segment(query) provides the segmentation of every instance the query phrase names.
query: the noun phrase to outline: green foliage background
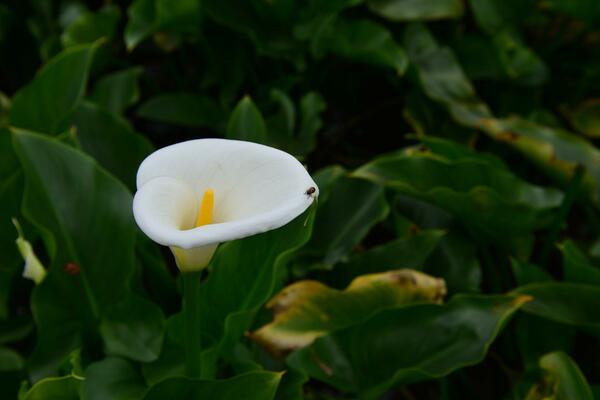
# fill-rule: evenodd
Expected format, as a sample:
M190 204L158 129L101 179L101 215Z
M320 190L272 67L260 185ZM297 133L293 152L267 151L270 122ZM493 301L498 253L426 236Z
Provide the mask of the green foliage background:
M202 0L78 1L74 0L4 0L0 2L0 387L3 399L160 399L169 398L238 399L591 399L600 397L600 88L600 3L594 0ZM136 227L130 210L137 166L155 148L202 136L243 139L281 148L302 160L321 188L318 206L279 230L221 245L202 286L203 379L184 377L179 275L168 251L149 241ZM21 277L23 263L17 250L11 218L16 217L49 273L38 287ZM298 281L297 313L274 320L267 304L278 291ZM448 292L440 305L441 290L432 294L427 278L402 269L413 269L444 280ZM271 354L262 345L284 340L293 347ZM256 341L259 328L270 333Z

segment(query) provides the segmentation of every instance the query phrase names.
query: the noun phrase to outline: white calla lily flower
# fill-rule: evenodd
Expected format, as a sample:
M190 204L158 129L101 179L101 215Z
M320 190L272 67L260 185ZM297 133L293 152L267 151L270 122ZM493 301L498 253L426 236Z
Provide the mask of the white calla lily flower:
M15 242L20 253L25 263L22 277L33 280L36 284L40 284L48 273L36 255L30 243L25 238L21 227L18 221L14 217L12 221L18 233L18 237Z
M221 139L196 139L168 146L153 153L141 163L137 176L137 189L133 204L134 217L141 230L155 242L170 247L175 256L177 264L182 271L199 270L206 267L219 243L242 238L281 227L305 211L312 203L318 194L318 188L301 163L288 153L266 146L250 142Z

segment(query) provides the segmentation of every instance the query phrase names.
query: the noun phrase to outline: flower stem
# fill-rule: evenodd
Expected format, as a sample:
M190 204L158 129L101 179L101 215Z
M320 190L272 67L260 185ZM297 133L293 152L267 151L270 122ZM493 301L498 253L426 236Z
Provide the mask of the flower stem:
M182 273L183 285L183 307L185 330L186 362L186 371L188 376L194 378L200 377L201 373L201 353L200 330L200 299L201 271L191 271Z

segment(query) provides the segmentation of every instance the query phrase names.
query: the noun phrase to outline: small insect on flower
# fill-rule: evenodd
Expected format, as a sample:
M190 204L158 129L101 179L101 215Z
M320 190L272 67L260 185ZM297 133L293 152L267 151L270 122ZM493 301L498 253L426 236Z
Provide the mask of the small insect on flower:
M316 191L316 188L314 186L310 186L312 187L309 187L305 193L305 194L309 196L313 197L315 196L313 196Z

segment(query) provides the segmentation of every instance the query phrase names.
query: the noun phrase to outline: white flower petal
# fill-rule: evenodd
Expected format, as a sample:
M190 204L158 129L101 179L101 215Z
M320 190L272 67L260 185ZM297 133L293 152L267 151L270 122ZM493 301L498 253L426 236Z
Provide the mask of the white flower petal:
M282 151L255 143L220 139L199 139L168 146L153 153L141 164L137 178L138 191L135 195L133 209L136 221L142 230L152 239L161 244L182 249L190 249L245 237L280 227L289 222L308 208L318 194L316 185L304 168L294 157ZM192 229L203 192L211 187L215 194L213 223ZM305 194L313 186L316 191L311 195Z

